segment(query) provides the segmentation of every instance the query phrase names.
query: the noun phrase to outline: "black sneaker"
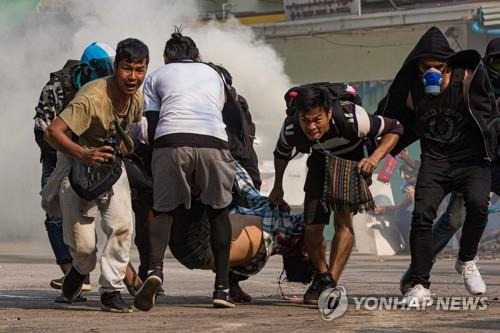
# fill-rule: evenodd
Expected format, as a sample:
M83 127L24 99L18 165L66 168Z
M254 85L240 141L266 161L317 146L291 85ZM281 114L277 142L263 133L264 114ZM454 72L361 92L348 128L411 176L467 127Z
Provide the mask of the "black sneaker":
M251 302L252 299L250 295L243 291L240 285L236 282L237 283L230 284L229 290L229 294L232 300L237 303L246 303Z
M221 289L215 289L213 293L213 306L216 308L234 308L235 306L234 302L229 295L230 294L226 291Z
M137 309L144 311L148 311L152 309L155 304L156 298L157 293L162 286L163 280L163 274L158 271L153 271L147 278L144 282L141 287L137 292L134 298L134 304Z
M55 303L69 303L67 299L62 294L58 296L54 299ZM77 303L86 302L87 300L87 298L83 297L80 293L73 301L73 303Z
M243 291L240 285L239 286L240 281L244 281L244 280L248 279L248 277L240 275L231 271L229 273L229 295L234 302L237 303L244 303L251 302L252 299L250 295Z
M63 295L67 300L70 304L80 295L83 283L87 275L80 274L73 266L69 272L68 272L64 278L62 287Z
M110 292L101 294L101 301L102 305L101 308L103 311L121 313L129 313L133 312L132 307L125 302L122 297L120 291Z
M320 294L325 290L329 288L335 288L337 284L335 280L334 280L329 272L323 273L315 273L314 279L312 283L304 295L303 300L304 304L313 304L317 305Z

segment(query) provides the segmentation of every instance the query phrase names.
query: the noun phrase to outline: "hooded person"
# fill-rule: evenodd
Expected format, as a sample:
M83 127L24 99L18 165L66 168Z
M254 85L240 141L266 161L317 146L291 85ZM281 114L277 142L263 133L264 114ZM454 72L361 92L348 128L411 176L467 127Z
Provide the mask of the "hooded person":
M487 47L484 58L483 57L483 62L487 69L491 84L496 97L496 101L498 106L500 103L500 36L490 41Z
M488 43L483 62L487 69L489 78L496 98L496 105L500 112L500 37L497 37ZM492 168L492 191L498 195L499 195L500 191L500 162L497 158Z
M420 304L430 297L430 273L433 262L433 238L432 229L438 206L449 192L457 192L463 195L467 211L455 269L463 276L466 289L473 294L485 293L485 285L476 266L478 244L486 224L490 185L490 162L496 157L498 112L488 75L478 52L473 50L454 52L450 47L443 33L437 27L431 27L420 39L401 67L386 95L379 104L377 114L398 119L405 127L405 132L391 154L395 154L420 138L422 162L416 184L415 203L410 236L411 264L410 288L405 294L407 304Z
M421 38L405 60L401 68L396 75L386 95L378 104L377 113L392 118L398 119L405 128L404 134L400 139L391 154L395 156L403 149L419 139L420 135L415 125L417 119L412 105L407 104L419 96L413 96L413 92L423 93L422 73L418 72L418 59L434 59L448 63L451 68L459 68L468 69L469 74L464 83L464 90L470 98L470 109L474 119L481 131L484 143L482 144L485 148L488 159L493 160L497 155L496 151L497 143L496 137L497 129L495 125L498 118L498 111L495 105L495 100L490 85L487 71L481 60L480 54L475 50L467 50L456 52L452 49L443 33L436 27L431 27Z

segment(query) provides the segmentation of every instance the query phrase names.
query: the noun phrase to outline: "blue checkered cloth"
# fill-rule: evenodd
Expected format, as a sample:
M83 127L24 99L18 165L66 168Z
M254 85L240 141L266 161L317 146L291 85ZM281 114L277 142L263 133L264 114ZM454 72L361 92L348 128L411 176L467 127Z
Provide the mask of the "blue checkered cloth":
M231 270L239 274L247 276L254 275L260 271L265 265L269 257L276 254L289 254L295 250L299 250L304 233L305 227L303 213L297 214L290 214L290 212L279 210L277 206L271 204L269 198L264 196L254 187L251 179L247 172L236 162L237 170L235 180L238 189L241 196L247 199L249 207L237 206L231 210L231 214L251 215L261 217L262 219L263 243L257 255L251 263L234 267Z

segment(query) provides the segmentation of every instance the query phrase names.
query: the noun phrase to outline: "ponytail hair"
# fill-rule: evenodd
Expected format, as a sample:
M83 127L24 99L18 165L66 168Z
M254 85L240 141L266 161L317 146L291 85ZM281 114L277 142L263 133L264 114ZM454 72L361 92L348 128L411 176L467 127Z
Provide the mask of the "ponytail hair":
M163 54L167 62L172 62L186 60L198 61L200 57L198 48L195 43L190 37L182 35L182 27L177 27L176 25L174 32L171 37L166 43Z

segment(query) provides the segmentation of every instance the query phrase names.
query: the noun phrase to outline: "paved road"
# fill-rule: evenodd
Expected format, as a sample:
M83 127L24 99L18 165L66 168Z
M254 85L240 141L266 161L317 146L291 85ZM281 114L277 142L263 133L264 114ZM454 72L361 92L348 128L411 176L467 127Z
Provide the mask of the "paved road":
M368 310L364 307L356 311L355 297L398 296L398 283L400 275L408 263L409 256L378 257L353 253L341 282L347 289L349 304L347 311L344 315L331 321L324 321L317 307L281 301L277 289L277 279L281 269L280 257L273 257L261 273L241 285L255 298L251 304L239 305L234 309L212 309L210 295L214 275L207 271L191 271L178 264L174 259L166 259L166 297L161 297L157 306L148 313L137 311L131 314L111 314L100 311L99 295L95 292L87 294L88 300L84 305L59 305L52 301L59 294L48 286L48 281L60 274L53 262L47 242L29 243L0 243L0 332L156 332L160 331L203 332L225 332L229 331L246 332L322 332L326 331L355 332L492 332L500 329L500 260L485 260L480 262L481 270L488 285L488 308L481 311L450 311L436 310L435 306L422 311L412 310ZM466 296L460 276L453 271L453 260L439 260L434 269L432 291L437 296ZM284 287L285 293L291 296L300 296L306 287L287 283ZM133 262L137 263L136 251L133 249ZM92 282L96 286L97 272L92 277ZM132 302L131 296L126 295L126 301Z

